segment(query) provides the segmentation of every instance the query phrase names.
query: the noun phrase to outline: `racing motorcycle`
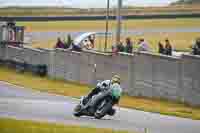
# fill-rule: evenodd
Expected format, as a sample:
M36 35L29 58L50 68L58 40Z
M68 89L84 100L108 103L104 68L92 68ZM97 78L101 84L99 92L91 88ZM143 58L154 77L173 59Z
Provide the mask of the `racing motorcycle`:
M75 106L73 114L77 117L84 116L89 116L93 117L97 119L100 119L107 115L114 116L115 112L116 112L115 109L111 108L113 107L113 101L112 90L105 93L106 92L101 92L98 94L93 96L91 99L87 100L86 101L86 97L82 96L80 101L78 105Z

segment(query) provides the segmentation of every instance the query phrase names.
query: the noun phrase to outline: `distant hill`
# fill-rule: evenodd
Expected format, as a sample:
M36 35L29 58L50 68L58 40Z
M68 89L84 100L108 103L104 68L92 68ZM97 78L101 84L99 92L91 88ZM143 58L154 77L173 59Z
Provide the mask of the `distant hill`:
M179 0L176 2L172 3L172 5L177 5L182 4L180 5L185 4L200 4L200 0Z

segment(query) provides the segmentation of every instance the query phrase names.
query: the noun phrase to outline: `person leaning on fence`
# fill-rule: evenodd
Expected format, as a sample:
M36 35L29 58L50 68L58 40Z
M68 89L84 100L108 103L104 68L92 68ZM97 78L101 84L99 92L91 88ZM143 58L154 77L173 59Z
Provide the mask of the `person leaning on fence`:
M94 46L95 40L95 35L91 36L89 36L88 39L90 42L90 46L93 50Z
M200 55L200 38L197 38L195 43L192 47L192 53L195 55Z
M142 37L141 40L140 38L138 44L139 46L138 51L150 51L148 44Z
M80 44L78 44L74 43L73 39L70 46L68 49L74 51L81 52L82 50L82 48Z
M125 48L125 52L128 53L132 53L133 48L133 44L130 38L129 37L127 38L126 39L125 45L126 43Z
M92 49L91 42L87 39L83 41L82 46L83 49L91 50Z
M73 41L70 34L68 34L67 39L68 40L64 42L64 48L67 49L69 48Z
M165 49L162 43L160 42L159 41L158 46L159 50L157 51L161 54L165 54Z
M119 42L119 44L117 44L116 48L117 46L117 52L124 52L124 48L125 49L122 42Z
M55 48L63 48L64 50L65 45L64 44L58 36L57 41Z
M118 51L117 46L116 44L112 44L112 55L118 55Z
M172 53L172 45L171 45L169 40L167 38L165 41L165 53L166 55L170 55L171 57Z

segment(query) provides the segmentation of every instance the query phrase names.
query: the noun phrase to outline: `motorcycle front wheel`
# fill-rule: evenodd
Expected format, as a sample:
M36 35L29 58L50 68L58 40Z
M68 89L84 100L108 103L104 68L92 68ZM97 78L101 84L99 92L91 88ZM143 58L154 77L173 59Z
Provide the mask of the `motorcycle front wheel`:
M81 110L81 105L76 105L75 109L74 107L74 111L73 115L77 117L80 117L82 115Z

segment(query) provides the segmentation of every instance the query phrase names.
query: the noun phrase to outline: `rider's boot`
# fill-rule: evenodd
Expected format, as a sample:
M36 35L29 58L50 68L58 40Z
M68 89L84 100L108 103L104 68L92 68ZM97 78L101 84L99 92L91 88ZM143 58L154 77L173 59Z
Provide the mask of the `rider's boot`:
M112 108L108 111L108 115L112 116L116 113L116 109Z

